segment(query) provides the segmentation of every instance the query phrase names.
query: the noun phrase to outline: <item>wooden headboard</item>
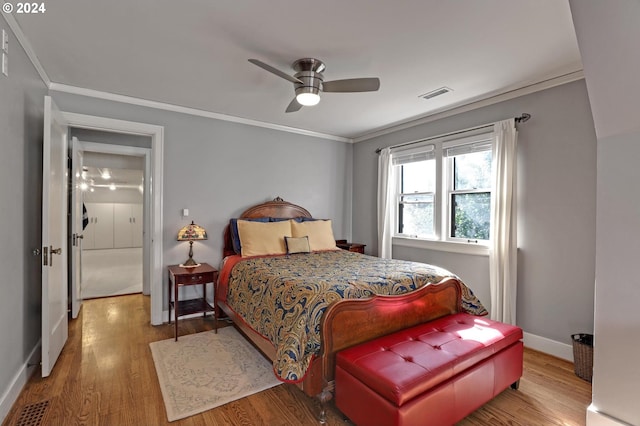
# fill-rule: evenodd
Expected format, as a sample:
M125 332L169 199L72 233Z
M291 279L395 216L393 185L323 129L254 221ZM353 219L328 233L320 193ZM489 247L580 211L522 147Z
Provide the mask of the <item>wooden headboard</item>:
M251 207L244 211L238 218L251 218L268 217L283 218L312 217L308 210L302 207L285 201L282 198L278 197L271 201L265 202ZM228 224L226 224L224 232L224 242L223 257L235 254L233 248Z

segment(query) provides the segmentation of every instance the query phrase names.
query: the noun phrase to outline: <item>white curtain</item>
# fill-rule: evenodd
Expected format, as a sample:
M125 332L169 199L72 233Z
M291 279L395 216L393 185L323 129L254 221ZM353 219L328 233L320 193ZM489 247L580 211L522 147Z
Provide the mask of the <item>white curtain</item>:
M516 220L516 159L517 133L514 119L494 123L494 131L492 171L494 193L492 199L491 216L490 279L491 305L491 319L511 324L516 324L517 255Z
M395 200L393 198L393 187L395 180L393 177L393 165L391 159L391 148L385 148L380 151L378 162L378 187L377 202L378 224L378 256L387 259L392 257L392 243L394 211Z

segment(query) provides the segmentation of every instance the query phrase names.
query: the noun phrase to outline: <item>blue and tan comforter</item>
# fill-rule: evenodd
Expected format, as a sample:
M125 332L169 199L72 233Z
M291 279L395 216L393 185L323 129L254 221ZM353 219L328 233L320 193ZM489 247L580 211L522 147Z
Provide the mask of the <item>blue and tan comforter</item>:
M420 263L367 256L342 250L283 256L262 257L237 260L231 271L221 271L223 279L228 273L228 282L222 283L227 288L226 303L256 331L271 341L277 351L273 370L281 380L288 382L298 382L302 380L312 360L320 351L320 320L325 310L332 302L343 299L369 298L375 295L396 295L412 291L429 284L436 284L446 277L455 275L444 269L434 266ZM467 287L463 286L463 307L467 312L484 316L487 312L480 302Z

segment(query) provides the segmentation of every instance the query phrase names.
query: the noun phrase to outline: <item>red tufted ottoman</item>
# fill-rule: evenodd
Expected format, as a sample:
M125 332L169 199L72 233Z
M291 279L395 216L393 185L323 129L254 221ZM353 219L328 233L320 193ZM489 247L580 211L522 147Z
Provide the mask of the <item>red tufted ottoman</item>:
M376 426L402 425L406 426L451 425L462 419L511 385L515 390L522 374L523 358L522 330L518 327L463 313L456 313L340 351L336 357L335 400L337 407L357 425Z

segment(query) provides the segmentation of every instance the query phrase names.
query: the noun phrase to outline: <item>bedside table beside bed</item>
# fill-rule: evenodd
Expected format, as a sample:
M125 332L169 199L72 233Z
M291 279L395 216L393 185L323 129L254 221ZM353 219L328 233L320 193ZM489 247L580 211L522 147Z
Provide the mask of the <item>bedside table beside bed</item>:
M355 252L362 254L364 254L364 249L366 245L358 243L350 243L346 241L348 240L336 240L336 246L344 250Z
M206 287L208 283L214 284L214 298L215 296L215 284L218 274L218 270L207 263L201 263L199 266L187 268L176 265L172 265L168 267L169 281L168 289L169 311L169 324L171 324L171 312L173 308L175 325L174 334L175 340L178 341L178 318L181 316L202 312L205 318L208 312L214 312L214 308L206 299ZM184 300L179 300L179 288L194 285L202 285L202 297L194 299ZM173 300L172 297L172 287L173 289Z

